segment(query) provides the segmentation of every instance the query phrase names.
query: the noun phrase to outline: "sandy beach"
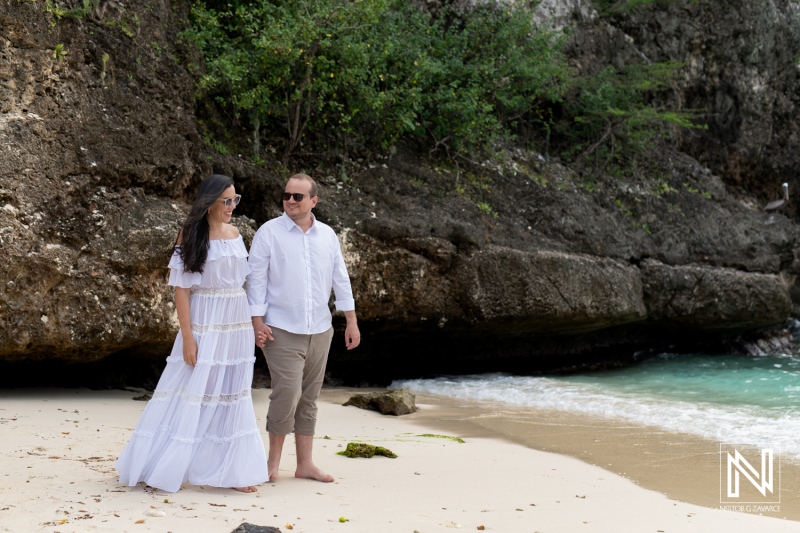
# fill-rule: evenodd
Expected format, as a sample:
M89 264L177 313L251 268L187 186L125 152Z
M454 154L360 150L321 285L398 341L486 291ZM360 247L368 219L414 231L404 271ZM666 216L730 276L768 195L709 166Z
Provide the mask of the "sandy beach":
M336 477L336 483L326 484L293 478L294 464L293 446L287 446L278 481L260 486L257 494L188 485L175 494L119 485L113 465L145 405L132 399L141 392L74 389L0 389L0 455L2 462L0 493L0 532L229 532L244 522L300 532L427 532L459 529L507 532L623 532L798 531L797 521L745 513L729 512L675 500L615 473L626 450L613 441L598 443L585 460L533 449L524 435L545 435L538 447L561 450L567 441L581 445L580 431L558 423L480 412L429 397L418 397L420 412L401 418L339 405L351 391L325 389L321 400L315 459L319 466ZM378 444L397 452L398 458L350 459L336 455L350 440ZM270 391L254 388L253 398L262 428ZM463 437L464 443L423 434L444 434ZM611 435L618 431L601 432L599 424L583 434ZM522 443L495 437L498 431ZM610 461L609 470L592 465ZM621 441L638 441L629 434ZM687 462L684 472L694 468Z

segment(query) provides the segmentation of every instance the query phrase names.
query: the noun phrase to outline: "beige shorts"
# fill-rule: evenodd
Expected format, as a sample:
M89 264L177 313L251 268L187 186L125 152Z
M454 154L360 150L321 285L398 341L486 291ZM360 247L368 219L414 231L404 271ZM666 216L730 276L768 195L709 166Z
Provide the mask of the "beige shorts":
M271 378L272 388L267 418L267 432L285 435L293 432L304 435L314 435L317 411L316 401L319 396L322 385L330 346L333 334L333 327L322 333L310 335L292 333L272 326L273 341L267 341L263 349L267 362Z

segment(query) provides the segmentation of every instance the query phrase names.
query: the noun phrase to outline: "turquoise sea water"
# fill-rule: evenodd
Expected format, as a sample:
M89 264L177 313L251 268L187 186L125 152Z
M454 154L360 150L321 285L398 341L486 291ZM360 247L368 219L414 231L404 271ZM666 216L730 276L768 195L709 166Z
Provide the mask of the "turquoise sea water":
M743 356L662 354L627 368L560 377L531 377L491 374L398 381L392 387L408 387L416 391L472 400L502 403L535 408L562 410L628 421L696 435L723 443L746 444L775 448L787 459L800 461L800 357L795 355L750 357Z

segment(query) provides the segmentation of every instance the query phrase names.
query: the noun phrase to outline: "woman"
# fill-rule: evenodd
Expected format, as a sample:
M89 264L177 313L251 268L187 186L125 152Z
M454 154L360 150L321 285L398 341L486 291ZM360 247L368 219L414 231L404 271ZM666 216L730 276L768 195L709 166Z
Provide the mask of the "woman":
M160 380L116 466L121 482L133 486L142 481L153 487L175 493L186 480L192 484L234 488L244 492L256 492L255 486L268 480L265 451L254 413L251 396L255 340L246 294L242 286L249 271L246 248L237 229L228 223L240 199L229 176L211 175L204 180L176 242L170 264L169 284L175 286L175 299L180 329Z

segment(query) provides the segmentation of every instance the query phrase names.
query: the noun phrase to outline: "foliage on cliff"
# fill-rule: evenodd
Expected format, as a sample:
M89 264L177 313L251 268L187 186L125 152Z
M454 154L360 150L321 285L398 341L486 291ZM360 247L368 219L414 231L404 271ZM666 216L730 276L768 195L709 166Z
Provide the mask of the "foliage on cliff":
M678 62L629 65L620 68L598 64L579 76L567 64L564 45L569 35L542 30L531 24L534 9L524 4L485 3L469 7L459 1L447 1L422 9L418 3L395 0L310 0L303 2L276 0L193 0L189 27L183 34L200 54L188 53L183 60L194 73L202 123L205 109L213 108L212 116L225 115L216 127L206 127L205 138L220 151L246 152L239 134L234 141L224 139L232 124L249 132L253 159L259 161L281 151L285 162L293 155L330 155L350 152L352 147L385 148L403 140L450 158L471 157L501 139L565 159L578 171L593 174L634 174L650 154L654 139L667 137L675 128L692 127L690 114L655 105L652 96L669 88L683 68ZM101 24L107 6L95 0L45 0L42 8L52 16L51 24L84 17ZM657 0L596 1L597 9L616 11L650 5ZM106 22L119 24L125 35L132 36L124 16ZM65 57L66 50L57 48L54 57ZM135 12L131 24L140 24Z
M657 136L666 137L673 127L692 127L690 115L650 104L651 95L668 87L682 68L678 62L599 68L595 74L578 77L568 66L563 47L567 36L542 30L531 24L533 9L519 2L514 5L487 3L465 9L461 2L444 2L435 10L422 9L412 1L384 0L290 2L274 0L197 1L193 3L191 27L185 34L202 52L204 63L191 65L196 75L199 99L209 101L251 132L255 160L263 158L262 138L272 152L282 151L285 161L292 155L344 153L354 145L383 149L402 139L453 158L478 151L501 139L556 153L590 173L631 173L647 154Z
M206 61L199 81L200 97L210 97L251 128L257 151L263 134L270 144L283 146L285 157L300 150L322 151L351 142L372 146L388 146L405 136L452 155L483 146L499 138L509 137L542 120L546 108L561 99L566 87L567 73L559 36L532 28L529 8L488 4L477 6L468 13L448 4L434 14L407 2L392 0L317 0L306 2L255 0L218 1L195 1L192 11L192 28L186 35L201 48Z
M561 154L579 169L583 169L595 174L605 172L636 172L638 158L646 159L656 137L667 138L674 128L699 128L693 121L694 115L691 111L679 111L647 101L647 96L669 88L680 74L683 65L677 62L630 65L619 69L612 66L605 67L598 74L573 79L571 94L565 96L564 117L554 125L554 130L560 138Z

